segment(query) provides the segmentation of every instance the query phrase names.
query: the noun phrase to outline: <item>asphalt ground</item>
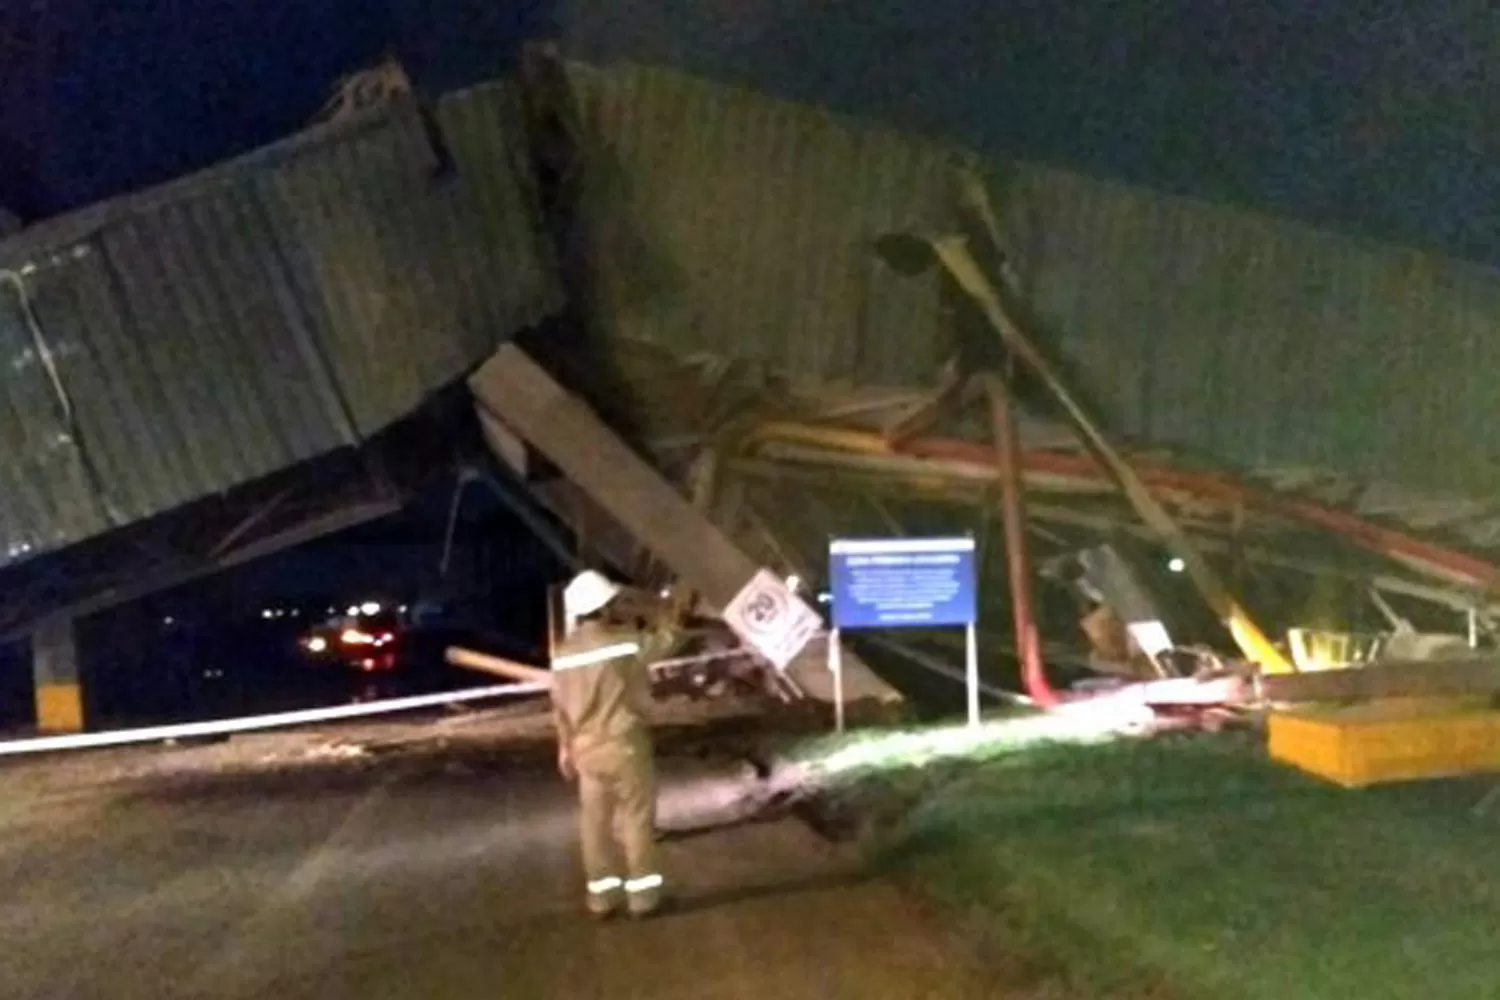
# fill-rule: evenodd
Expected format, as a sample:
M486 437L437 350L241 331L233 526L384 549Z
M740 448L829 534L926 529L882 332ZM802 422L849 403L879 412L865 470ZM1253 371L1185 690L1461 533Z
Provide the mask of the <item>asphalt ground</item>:
M854 849L825 842L795 818L763 813L765 791L748 767L717 749L729 721L677 720L661 741L663 860L676 907L652 921L594 924L582 916L572 790L553 773L547 718L536 704L490 713L247 737L203 747L149 747L6 763L0 770L0 997L119 1000L181 998L423 998L570 998L906 1000L997 996L968 950L934 912L862 865Z

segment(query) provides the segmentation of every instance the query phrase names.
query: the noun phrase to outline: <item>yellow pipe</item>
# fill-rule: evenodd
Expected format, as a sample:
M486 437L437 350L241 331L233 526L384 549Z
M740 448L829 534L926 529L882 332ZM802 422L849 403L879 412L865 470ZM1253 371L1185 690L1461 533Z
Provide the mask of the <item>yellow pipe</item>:
M550 671L525 665L506 659L455 646L446 648L445 657L450 664L521 682L532 683L550 684L551 676Z
M788 421L768 421L757 426L749 436L748 443L757 444L767 439L827 447L839 450L863 454L895 454L880 435L858 430L823 427Z

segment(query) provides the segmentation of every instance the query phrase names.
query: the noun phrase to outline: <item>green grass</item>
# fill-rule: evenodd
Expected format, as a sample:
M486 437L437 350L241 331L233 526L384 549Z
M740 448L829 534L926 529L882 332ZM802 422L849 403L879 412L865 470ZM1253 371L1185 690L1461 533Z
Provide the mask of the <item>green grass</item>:
M1318 783L1268 762L1258 742L1243 735L1017 749L964 768L944 767L939 777L864 770L840 776L836 791L848 796L898 788L921 798L883 838L884 857L944 899L982 917L1006 947L1024 950L1067 973L1086 996L1139 996L1144 984L1166 982L1171 995L1233 998L1421 998L1431 1000L1500 996L1500 808L1481 816L1472 809L1492 783L1452 782L1351 792Z

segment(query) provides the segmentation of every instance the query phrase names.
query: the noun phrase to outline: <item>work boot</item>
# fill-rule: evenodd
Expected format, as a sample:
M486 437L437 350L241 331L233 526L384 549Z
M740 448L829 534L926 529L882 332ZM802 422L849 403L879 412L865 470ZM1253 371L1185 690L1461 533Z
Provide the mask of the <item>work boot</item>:
M671 901L666 895L660 892L650 892L633 896L628 899L626 910L631 920L644 920L658 915L669 908Z
M663 880L659 874L626 879L623 885L625 892L628 912L633 919L642 919L650 917L660 910L663 897Z
M608 920L618 912L623 899L623 880L616 877L605 877L589 881L587 888L586 909L590 917L597 921Z
M586 911L589 917L596 922L605 922L619 915L624 908L624 900L617 894L591 894L586 901Z

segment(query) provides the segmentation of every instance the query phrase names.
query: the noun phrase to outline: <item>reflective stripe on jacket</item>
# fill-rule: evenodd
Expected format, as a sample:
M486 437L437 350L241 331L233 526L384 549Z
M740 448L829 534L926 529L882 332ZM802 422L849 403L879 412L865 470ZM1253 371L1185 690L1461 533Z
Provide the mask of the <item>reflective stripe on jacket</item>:
M608 741L637 738L648 730L651 699L650 663L660 656L667 641L664 637L611 627L599 622L584 622L555 649L552 665L552 700L561 743L579 750Z

